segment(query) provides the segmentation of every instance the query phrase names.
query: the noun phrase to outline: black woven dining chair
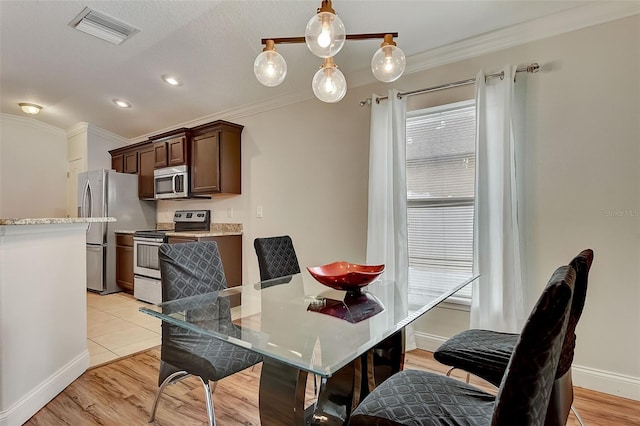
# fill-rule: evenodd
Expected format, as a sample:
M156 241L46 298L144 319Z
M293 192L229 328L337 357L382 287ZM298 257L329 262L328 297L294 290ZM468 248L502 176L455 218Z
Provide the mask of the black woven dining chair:
M450 338L434 352L434 358L441 363L452 367L448 374L454 369L460 369L482 378L495 386L499 386L519 336L513 333L504 333L482 329L470 329L462 332ZM575 329L580 318L585 302L590 268L593 261L593 250L585 249L570 261L570 265L576 270L575 293L573 298L568 326L564 341L560 360L556 374L546 421L546 426L557 426L566 424L569 413L572 408L579 423L583 424L578 412L572 407L573 399L573 389L571 373L571 365L573 360L576 337Z
M158 384L159 389L152 408L149 423L154 421L159 400L166 386L182 380L190 376L198 377L203 384L208 415L209 425L215 425L215 419L212 395L217 381L262 361L262 356L246 349L163 321L162 330L161 359ZM211 295L211 302L197 311L189 311L190 321L208 322L212 327L224 328L224 334L229 335L240 332L231 321L229 298L217 297L217 292L227 288L226 278L216 242L189 242L177 244L162 244L159 251L162 287L162 301L165 302L205 294ZM210 387L210 381L214 383L214 387Z
M258 260L261 281L265 281L300 273L300 269L296 253L290 235L258 238L254 239L254 246Z
M519 337L496 395L491 394L461 381L442 375L425 371L405 370L395 374L385 381L363 400L361 404L353 411L350 422L351 426L446 425L543 426L565 334L567 329L575 280L575 269L567 265L556 269L531 313Z

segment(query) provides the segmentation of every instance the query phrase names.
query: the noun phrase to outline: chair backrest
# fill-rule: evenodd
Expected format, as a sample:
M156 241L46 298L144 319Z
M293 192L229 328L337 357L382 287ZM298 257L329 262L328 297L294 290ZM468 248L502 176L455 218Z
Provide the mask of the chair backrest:
M253 241L258 260L261 281L267 280L300 273L300 268L292 240L289 236L276 236L278 237L257 238Z
M528 426L544 424L552 388L570 313L573 292L575 283L576 273L572 266L566 264L555 271L533 309L524 327L511 357L497 394L491 425L515 425Z
M162 284L162 301L164 302L221 290L227 288L227 282L216 241L208 242L193 242L174 244L161 244L159 251L159 255Z
M571 367L573 359L576 339L575 330L583 309L585 302L588 284L588 277L591 265L593 261L593 251L590 249L585 249L576 256L572 260L569 264L575 269L576 273L575 286L569 319L558 367L556 374L556 379L562 377Z

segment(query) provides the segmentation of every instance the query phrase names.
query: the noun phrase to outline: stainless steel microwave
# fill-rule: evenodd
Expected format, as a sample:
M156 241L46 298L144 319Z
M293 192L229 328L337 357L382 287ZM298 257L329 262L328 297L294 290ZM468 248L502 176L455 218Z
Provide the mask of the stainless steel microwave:
M189 177L188 166L182 165L183 166L168 167L154 170L154 199L160 199L184 198L188 197L189 181Z

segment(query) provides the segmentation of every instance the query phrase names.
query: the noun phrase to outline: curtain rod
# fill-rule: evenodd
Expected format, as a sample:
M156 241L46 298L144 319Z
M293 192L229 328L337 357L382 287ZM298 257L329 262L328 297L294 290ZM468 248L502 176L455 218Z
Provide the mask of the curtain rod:
M405 96L410 96L433 92L467 85L474 84L476 80L474 77L470 79L464 80L431 87L407 92L402 92L397 95L399 99ZM516 72L522 72L535 73L539 71L540 67L538 63L533 63L529 65L517 68ZM484 75L485 79L498 77L503 80L504 76L504 71ZM372 101L370 97L360 102L360 106L370 105ZM378 103L382 100L388 99L388 96L376 97L376 103Z

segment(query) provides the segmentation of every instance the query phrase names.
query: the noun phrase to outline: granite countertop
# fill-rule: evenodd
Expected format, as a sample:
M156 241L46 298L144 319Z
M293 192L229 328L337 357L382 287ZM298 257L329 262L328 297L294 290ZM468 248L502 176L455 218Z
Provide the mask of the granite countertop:
M243 231L243 227L242 224L232 223L211 223L210 230L208 231L179 231L167 230L167 235L170 236L195 237L195 238L220 236L231 235L242 235Z
M133 234L137 231L133 230L115 230L115 233L124 234Z
M226 231L216 231L213 230L209 231L181 231L177 232L171 231L167 232L166 236L185 237L192 237L196 238L209 237L221 236L234 235L242 235L242 231L234 231L230 230Z
M234 223L211 223L210 230L208 231L175 231L173 228L173 224L161 223L157 223L157 229L159 230L166 231L166 236L199 238L206 237L211 237L233 235L243 235L243 228L242 224ZM126 234L134 234L136 230L116 230L115 233Z
M112 217L94 217L90 218L18 218L0 219L0 225L30 225L53 224L71 224L78 223L101 222L116 222L116 219Z

